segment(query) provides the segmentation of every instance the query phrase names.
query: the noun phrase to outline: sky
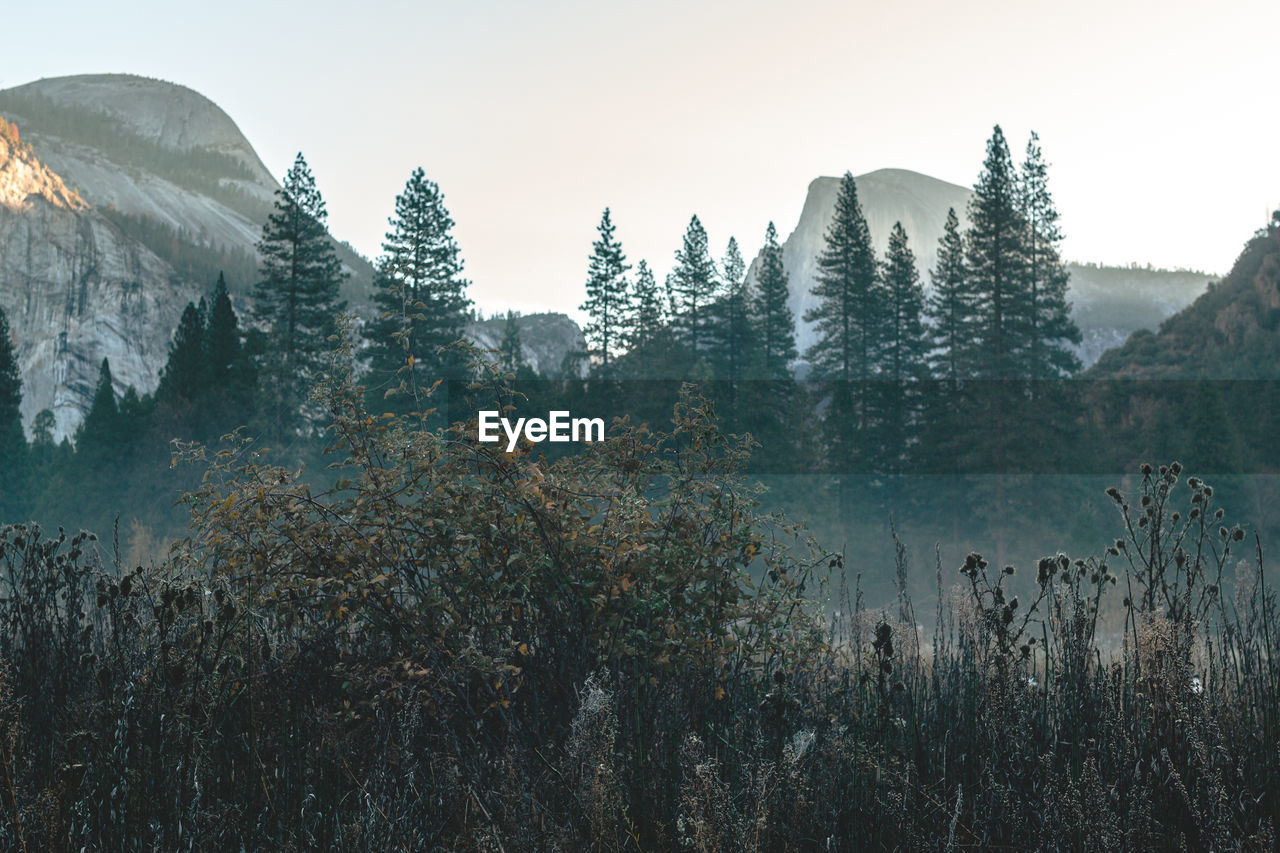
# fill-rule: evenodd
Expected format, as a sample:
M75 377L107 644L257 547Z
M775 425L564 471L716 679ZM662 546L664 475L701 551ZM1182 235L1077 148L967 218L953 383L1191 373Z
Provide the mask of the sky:
M796 226L809 182L819 176L901 167L967 186L975 182L993 124L1001 123L1017 158L1031 129L1040 134L1071 260L1190 268L1225 274L1245 241L1280 203L1280 111L1275 108L1280 3L1125 0L907 0L868 2L473 0L466 2L245 2L229 0L182 9L167 2L45 2L4 7L5 42L0 89L45 77L87 73L133 73L181 83L211 98L233 118L272 172L281 177L301 149L329 206L331 231L370 257L377 256L397 192L418 165L444 191L477 305L487 313L508 309L578 311L600 213L607 205L630 261L643 258L664 275L692 214L702 219L717 255L734 235L750 259L772 220L784 237Z

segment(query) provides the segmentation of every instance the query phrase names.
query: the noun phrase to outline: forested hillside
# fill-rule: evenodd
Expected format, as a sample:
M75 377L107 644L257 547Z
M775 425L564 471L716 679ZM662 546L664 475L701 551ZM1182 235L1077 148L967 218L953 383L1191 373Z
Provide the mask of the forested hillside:
M1188 307L1163 322L1157 332L1138 332L1121 347L1104 354L1089 376L1152 379L1280 379L1280 211L1269 226L1253 236L1245 246L1229 274Z

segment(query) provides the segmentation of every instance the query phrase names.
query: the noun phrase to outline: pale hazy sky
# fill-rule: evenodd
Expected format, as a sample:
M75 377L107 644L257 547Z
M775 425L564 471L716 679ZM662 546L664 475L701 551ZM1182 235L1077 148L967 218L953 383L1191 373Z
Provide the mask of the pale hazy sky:
M231 0L184 8L170 3L45 3L5 3L0 87L77 73L128 72L184 83L211 98L232 116L274 174L282 175L299 149L305 152L328 204L332 231L372 257L377 254L395 196L417 165L442 186L480 307L574 310L581 301L588 253L602 208L608 205L630 259L646 258L663 275L693 212L705 222L717 256L733 234L753 257L771 219L785 238L797 221L809 181L818 176L899 166L968 186L976 179L992 124L1001 123L1018 156L1031 128L1042 138L1072 260L1190 267L1224 273L1246 239L1280 203L1280 111L1276 107L1280 5L1274 2L919 0L864 2L646 0L641 2L250 2Z

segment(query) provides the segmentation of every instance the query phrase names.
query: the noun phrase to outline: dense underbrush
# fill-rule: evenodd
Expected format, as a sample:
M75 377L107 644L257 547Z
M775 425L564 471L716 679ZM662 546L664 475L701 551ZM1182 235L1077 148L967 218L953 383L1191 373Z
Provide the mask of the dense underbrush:
M709 405L688 394L665 434L620 422L607 442L553 463L475 443L474 424L433 432L363 411L360 391L344 381L327 390L341 477L333 491L314 494L299 474L261 463L251 442L182 452L208 466L202 487L188 496L191 529L162 566L120 566L116 546L16 525L0 532L0 841L7 849L693 850L872 849L1272 849L1280 799L1275 594L1266 583L1261 545L1224 520L1208 485L1172 467L1142 470L1132 496L1113 491L1119 537L1094 558L1051 555L1018 573L972 554L960 568L938 566L938 605L922 617L907 595L906 553L898 553L898 601L874 611L844 583L846 557L817 550L783 519L759 514L755 492L737 475L749 443L720 434ZM1110 601L1125 614L1119 647L1100 649L1097 617Z

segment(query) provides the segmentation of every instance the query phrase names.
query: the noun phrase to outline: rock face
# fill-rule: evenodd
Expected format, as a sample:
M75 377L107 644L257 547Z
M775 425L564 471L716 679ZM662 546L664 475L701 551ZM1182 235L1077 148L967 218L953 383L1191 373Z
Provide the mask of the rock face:
M1085 338L1076 351L1087 366L1096 361L1104 350L1120 344L1139 328L1152 328L1193 301L1208 286L1209 276L1181 271L1100 267L1091 265L1069 264L1071 279L1069 294L1075 320ZM968 227L967 208L972 190L908 170L884 169L855 177L859 198L877 253L883 257L893 224L900 221L908 235L926 291L931 289L928 272L936 263L937 248L949 209L955 209L962 230ZM797 320L797 343L801 354L817 340L811 324L802 321L804 312L815 306L816 260L825 245L825 235L833 218L840 178L821 177L811 182L799 222L783 244L783 261L791 280L790 306ZM756 262L748 275L754 279Z
M568 354L585 352L586 345L582 330L570 317L560 313L538 313L518 316L516 321L519 329L524 360L534 371L547 376L557 376L560 372ZM506 322L505 317L500 316L468 324L465 333L468 339L482 349L498 349L503 336ZM587 366L585 360L577 361L579 374L585 372Z
M153 390L167 353L170 336L187 301L199 298L199 289L178 279L169 265L122 233L65 187L64 182L25 147L0 133L0 301L16 338L19 367L23 381L22 419L28 427L37 412L48 407L55 414L57 439L71 435L82 420L92 396L102 358L110 358L118 392L133 384L141 394Z
M0 302L13 328L23 381L23 417L28 429L36 413L47 407L55 413L57 439L73 435L89 407L102 358L109 358L119 393L133 385L141 395L154 390L183 307L207 292L229 256L243 274L226 277L242 309L256 270L256 243L279 186L230 117L204 96L178 84L127 75L86 75L42 80L0 92L0 114L10 120L0 129ZM520 318L526 360L537 370L556 374L567 352L584 349L581 330L564 314L537 314ZM349 276L342 289L350 310L367 314L374 275L371 264L343 243L336 246ZM467 333L481 347L497 347L505 320L474 323Z
M41 80L0 92L0 108L19 125L43 161L96 206L148 218L201 239L251 251L261 230L256 214L270 207L277 184L233 122L221 109L191 89L164 82L125 75L88 75ZM146 141L162 151L216 151L244 168L211 178L239 192L214 199L183 176L181 167L162 170L148 167L128 144L130 135Z
M242 307L256 270L256 243L279 186L227 114L203 96L183 86L129 75L89 75L42 80L0 92L0 114L9 119L0 159L0 306L6 310L17 340L24 385L23 417L28 427L39 409L52 408L57 422L56 438L72 435L88 409L102 357L109 357L118 392L133 384L141 395L154 389L166 359L171 338L184 305L207 293L227 258L239 264L239 276L227 269L229 285ZM336 246L349 275L343 293L353 311L367 307L373 267L343 243ZM208 268L177 270L178 258L196 259Z
M13 94L40 96L66 108L80 108L111 117L142 138L174 150L201 148L217 150L234 156L249 168L254 182L261 187L274 190L276 182L230 117L209 99L189 88L159 80L129 75L108 74L104 75L82 75L44 79L8 90Z
M0 112L19 124L24 141L30 141L37 155L93 206L166 226L181 240L243 254L252 268L261 228L280 186L230 117L213 102L189 88L164 81L130 75L81 75L46 79L0 91ZM343 244L336 246L349 275L342 294L354 309L366 307L373 270L368 261ZM247 294L252 284L244 275L227 280L233 293Z

